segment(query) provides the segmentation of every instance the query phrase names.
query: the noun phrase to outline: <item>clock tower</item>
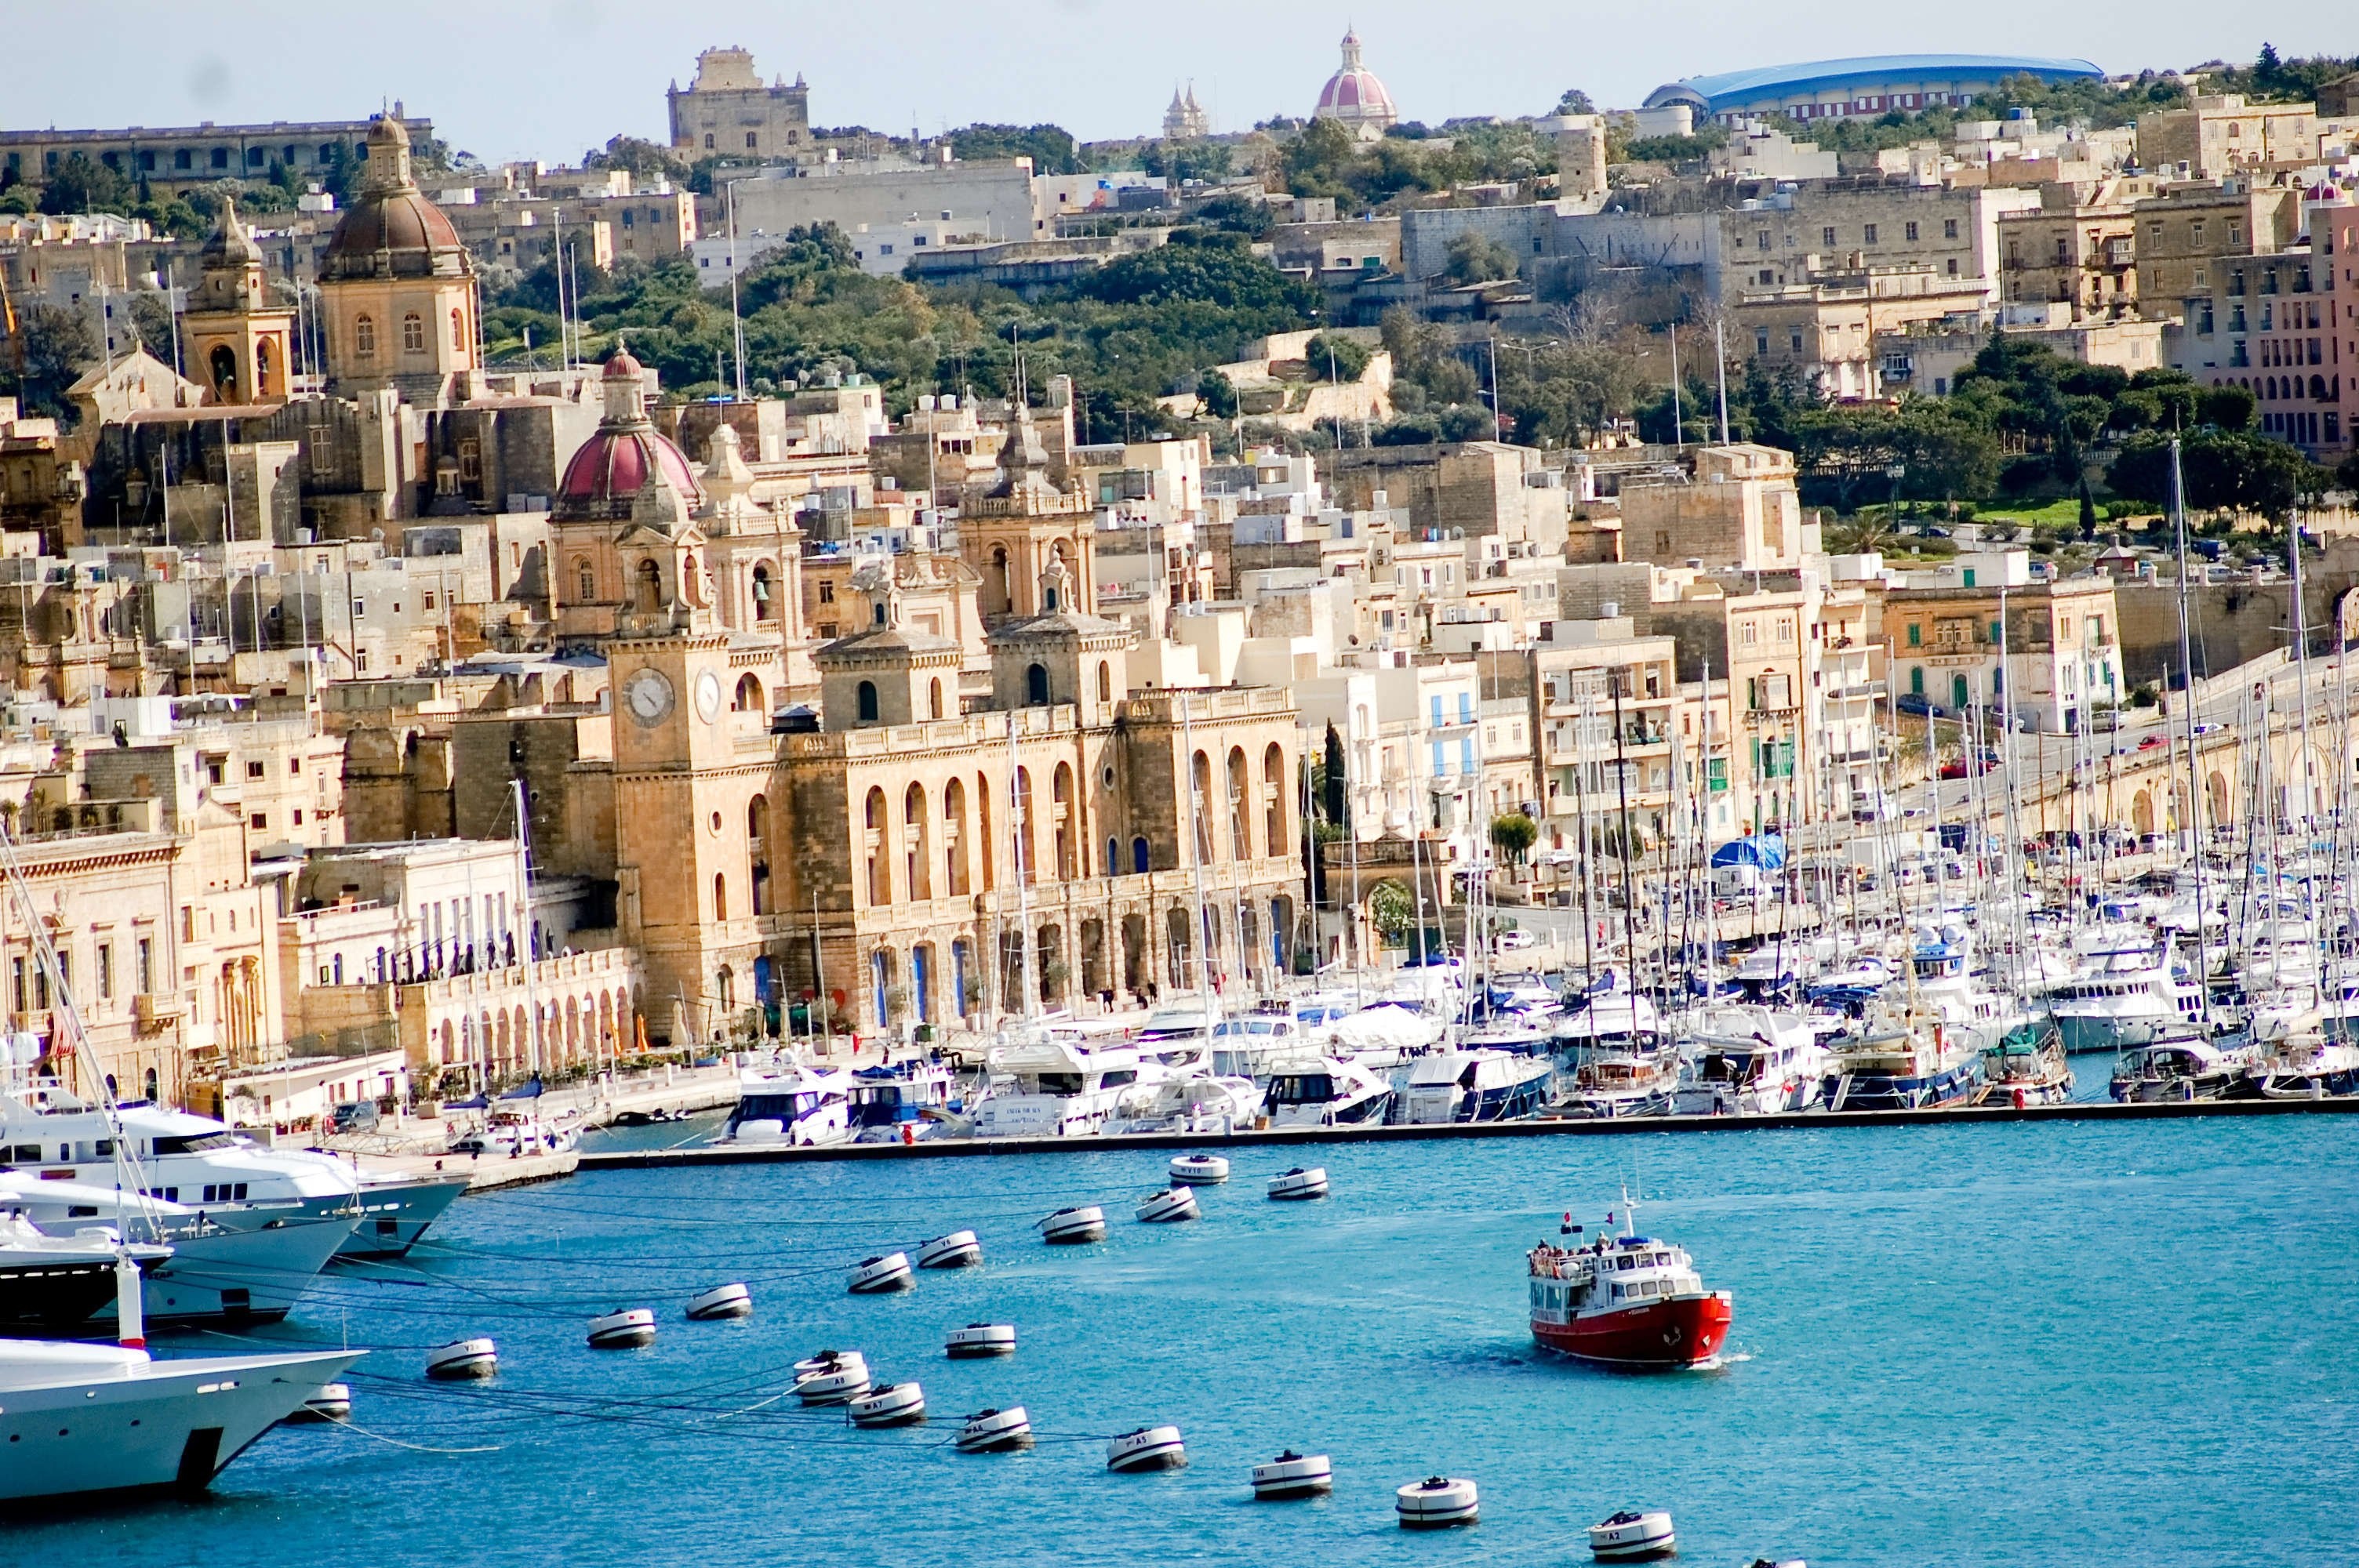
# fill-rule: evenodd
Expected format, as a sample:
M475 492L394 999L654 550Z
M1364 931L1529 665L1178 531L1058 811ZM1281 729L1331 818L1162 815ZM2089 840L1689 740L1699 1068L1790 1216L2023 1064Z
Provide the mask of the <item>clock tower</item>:
M772 914L770 791L776 742L770 735L770 695L779 672L777 652L714 633L616 638L606 644L612 679L615 838L620 892L617 917L625 940L640 946L648 966L650 996L673 999L679 1018L659 1005L650 1010L653 1022L675 1039L711 1040L753 1005L763 916Z

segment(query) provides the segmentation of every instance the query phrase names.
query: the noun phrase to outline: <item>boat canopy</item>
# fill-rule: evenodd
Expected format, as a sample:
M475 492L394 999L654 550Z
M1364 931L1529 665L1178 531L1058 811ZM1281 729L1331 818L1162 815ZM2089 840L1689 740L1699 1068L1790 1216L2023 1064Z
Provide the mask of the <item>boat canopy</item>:
M1747 836L1721 846L1712 852L1710 863L1714 867L1746 865L1771 871L1782 869L1786 861L1786 849L1781 836L1775 834Z

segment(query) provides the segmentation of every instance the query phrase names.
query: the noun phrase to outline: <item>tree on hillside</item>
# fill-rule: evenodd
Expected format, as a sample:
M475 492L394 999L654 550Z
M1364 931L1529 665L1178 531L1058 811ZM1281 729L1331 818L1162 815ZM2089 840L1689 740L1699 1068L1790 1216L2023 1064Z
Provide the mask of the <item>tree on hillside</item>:
M1506 247L1478 231L1470 229L1451 241L1446 251L1446 263L1440 276L1451 286L1462 286L1505 279L1516 276L1516 258Z
M1589 94L1579 89L1569 89L1561 95L1554 112L1560 115L1589 114L1596 113L1594 105Z
M127 212L134 198L134 189L117 172L77 150L45 174L39 205L41 212L56 215L94 212Z
M12 351L0 355L0 393L16 396L26 413L71 419L75 415L63 394L101 355L88 310L31 303L18 308Z
M2331 482L2329 474L2290 446L2250 431L2204 428L2181 438L2180 465L2186 505L2194 510L2247 510L2282 523L2303 497L2320 492ZM2118 495L2161 506L2169 501L2169 440L2159 434L2142 434L2126 442L2106 475L2108 486Z
M1045 123L1025 126L994 124L975 124L948 133L955 158L970 162L1030 157L1036 175L1068 175L1082 172L1086 166L1074 137L1059 125Z

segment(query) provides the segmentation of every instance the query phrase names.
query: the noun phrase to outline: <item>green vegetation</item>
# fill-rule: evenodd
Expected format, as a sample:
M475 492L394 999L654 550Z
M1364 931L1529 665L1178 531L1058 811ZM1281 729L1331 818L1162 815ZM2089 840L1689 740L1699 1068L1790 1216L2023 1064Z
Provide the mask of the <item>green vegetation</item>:
M1669 135L1637 138L1614 145L1610 154L1614 162L1674 163L1701 159L1713 150L1726 145L1729 136L1725 127L1711 123L1686 135Z
M1204 142L1155 142L1142 149L1140 162L1144 172L1179 184L1191 180L1216 184L1232 177L1234 149L1230 144Z
M1500 815L1492 820L1489 829L1490 841L1508 864L1519 866L1537 840L1538 828L1531 817L1518 811Z
M2253 102L2312 102L2319 88L2359 71L2359 56L2346 58L2322 55L2289 60L2281 59L2273 44L2265 42L2253 66L2205 70L2205 88L2211 92L2241 93Z
M1237 233L1183 228L1164 246L1129 255L1030 303L1000 289L969 285L935 288L861 272L840 230L799 229L739 279L749 384L758 393L856 371L883 384L897 412L929 390L1005 395L1014 384L1013 359L1019 343L1034 389L1059 373L1075 377L1084 439L1119 439L1172 425L1154 399L1191 386L1217 411L1235 409L1234 390L1202 373L1238 356L1255 338L1317 326L1316 290L1278 272ZM590 351L603 354L620 332L635 354L658 370L668 389L688 396L713 395L734 378L728 293L706 290L685 259L581 275L581 318ZM537 347L557 341L556 277L546 265L487 302L485 328L495 360L520 359L527 328ZM1339 369L1343 356L1359 346L1337 339Z
M956 157L962 161L1005 160L1019 157L1032 157L1035 174L1065 175L1080 173L1088 168L1071 134L1050 123L1027 125L977 124L950 133L949 139Z
M1833 151L1865 151L1898 147L1924 140L1951 141L1961 123L2006 118L2018 108L2036 116L2042 126L2077 122L2099 129L2134 124L2141 114L2184 105L2188 96L2180 84L2148 71L2119 92L2102 81L2078 80L2052 82L2028 75L2011 78L1965 106L1936 105L1916 112L1893 111L1879 116L1800 123L1778 114L1764 117L1796 137Z
M2238 509L2259 513L2282 525L2295 505L2328 488L2332 477L2293 447L2250 431L2205 428L2191 432L2181 439L2180 466L2187 506L2195 509ZM2107 483L2116 492L2160 505L2169 499L2169 439L2161 434L2143 433L2128 440L2108 471Z
M1403 198L1447 190L1463 184L1531 179L1556 171L1554 143L1528 124L1480 122L1451 124L1440 138L1421 124L1403 125L1375 143L1364 143L1338 121L1316 118L1280 149L1277 164L1286 189L1299 197L1331 197L1352 210L1376 209Z

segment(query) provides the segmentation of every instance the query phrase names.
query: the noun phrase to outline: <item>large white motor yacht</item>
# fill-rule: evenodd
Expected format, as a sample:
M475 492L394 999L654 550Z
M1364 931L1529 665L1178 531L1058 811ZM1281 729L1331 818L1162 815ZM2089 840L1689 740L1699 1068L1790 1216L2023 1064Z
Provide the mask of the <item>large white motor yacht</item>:
M812 1145L843 1142L852 1135L851 1102L853 1081L848 1072L788 1065L773 1071L748 1069L740 1072L738 1098L725 1124L713 1140L716 1143Z
M974 1109L974 1136L985 1138L1088 1136L1102 1131L1108 1118L1122 1115L1123 1101L1142 1083L1140 1053L1126 1042L1093 1044L1066 1031L1033 1030L1012 1032L990 1054L990 1089Z

